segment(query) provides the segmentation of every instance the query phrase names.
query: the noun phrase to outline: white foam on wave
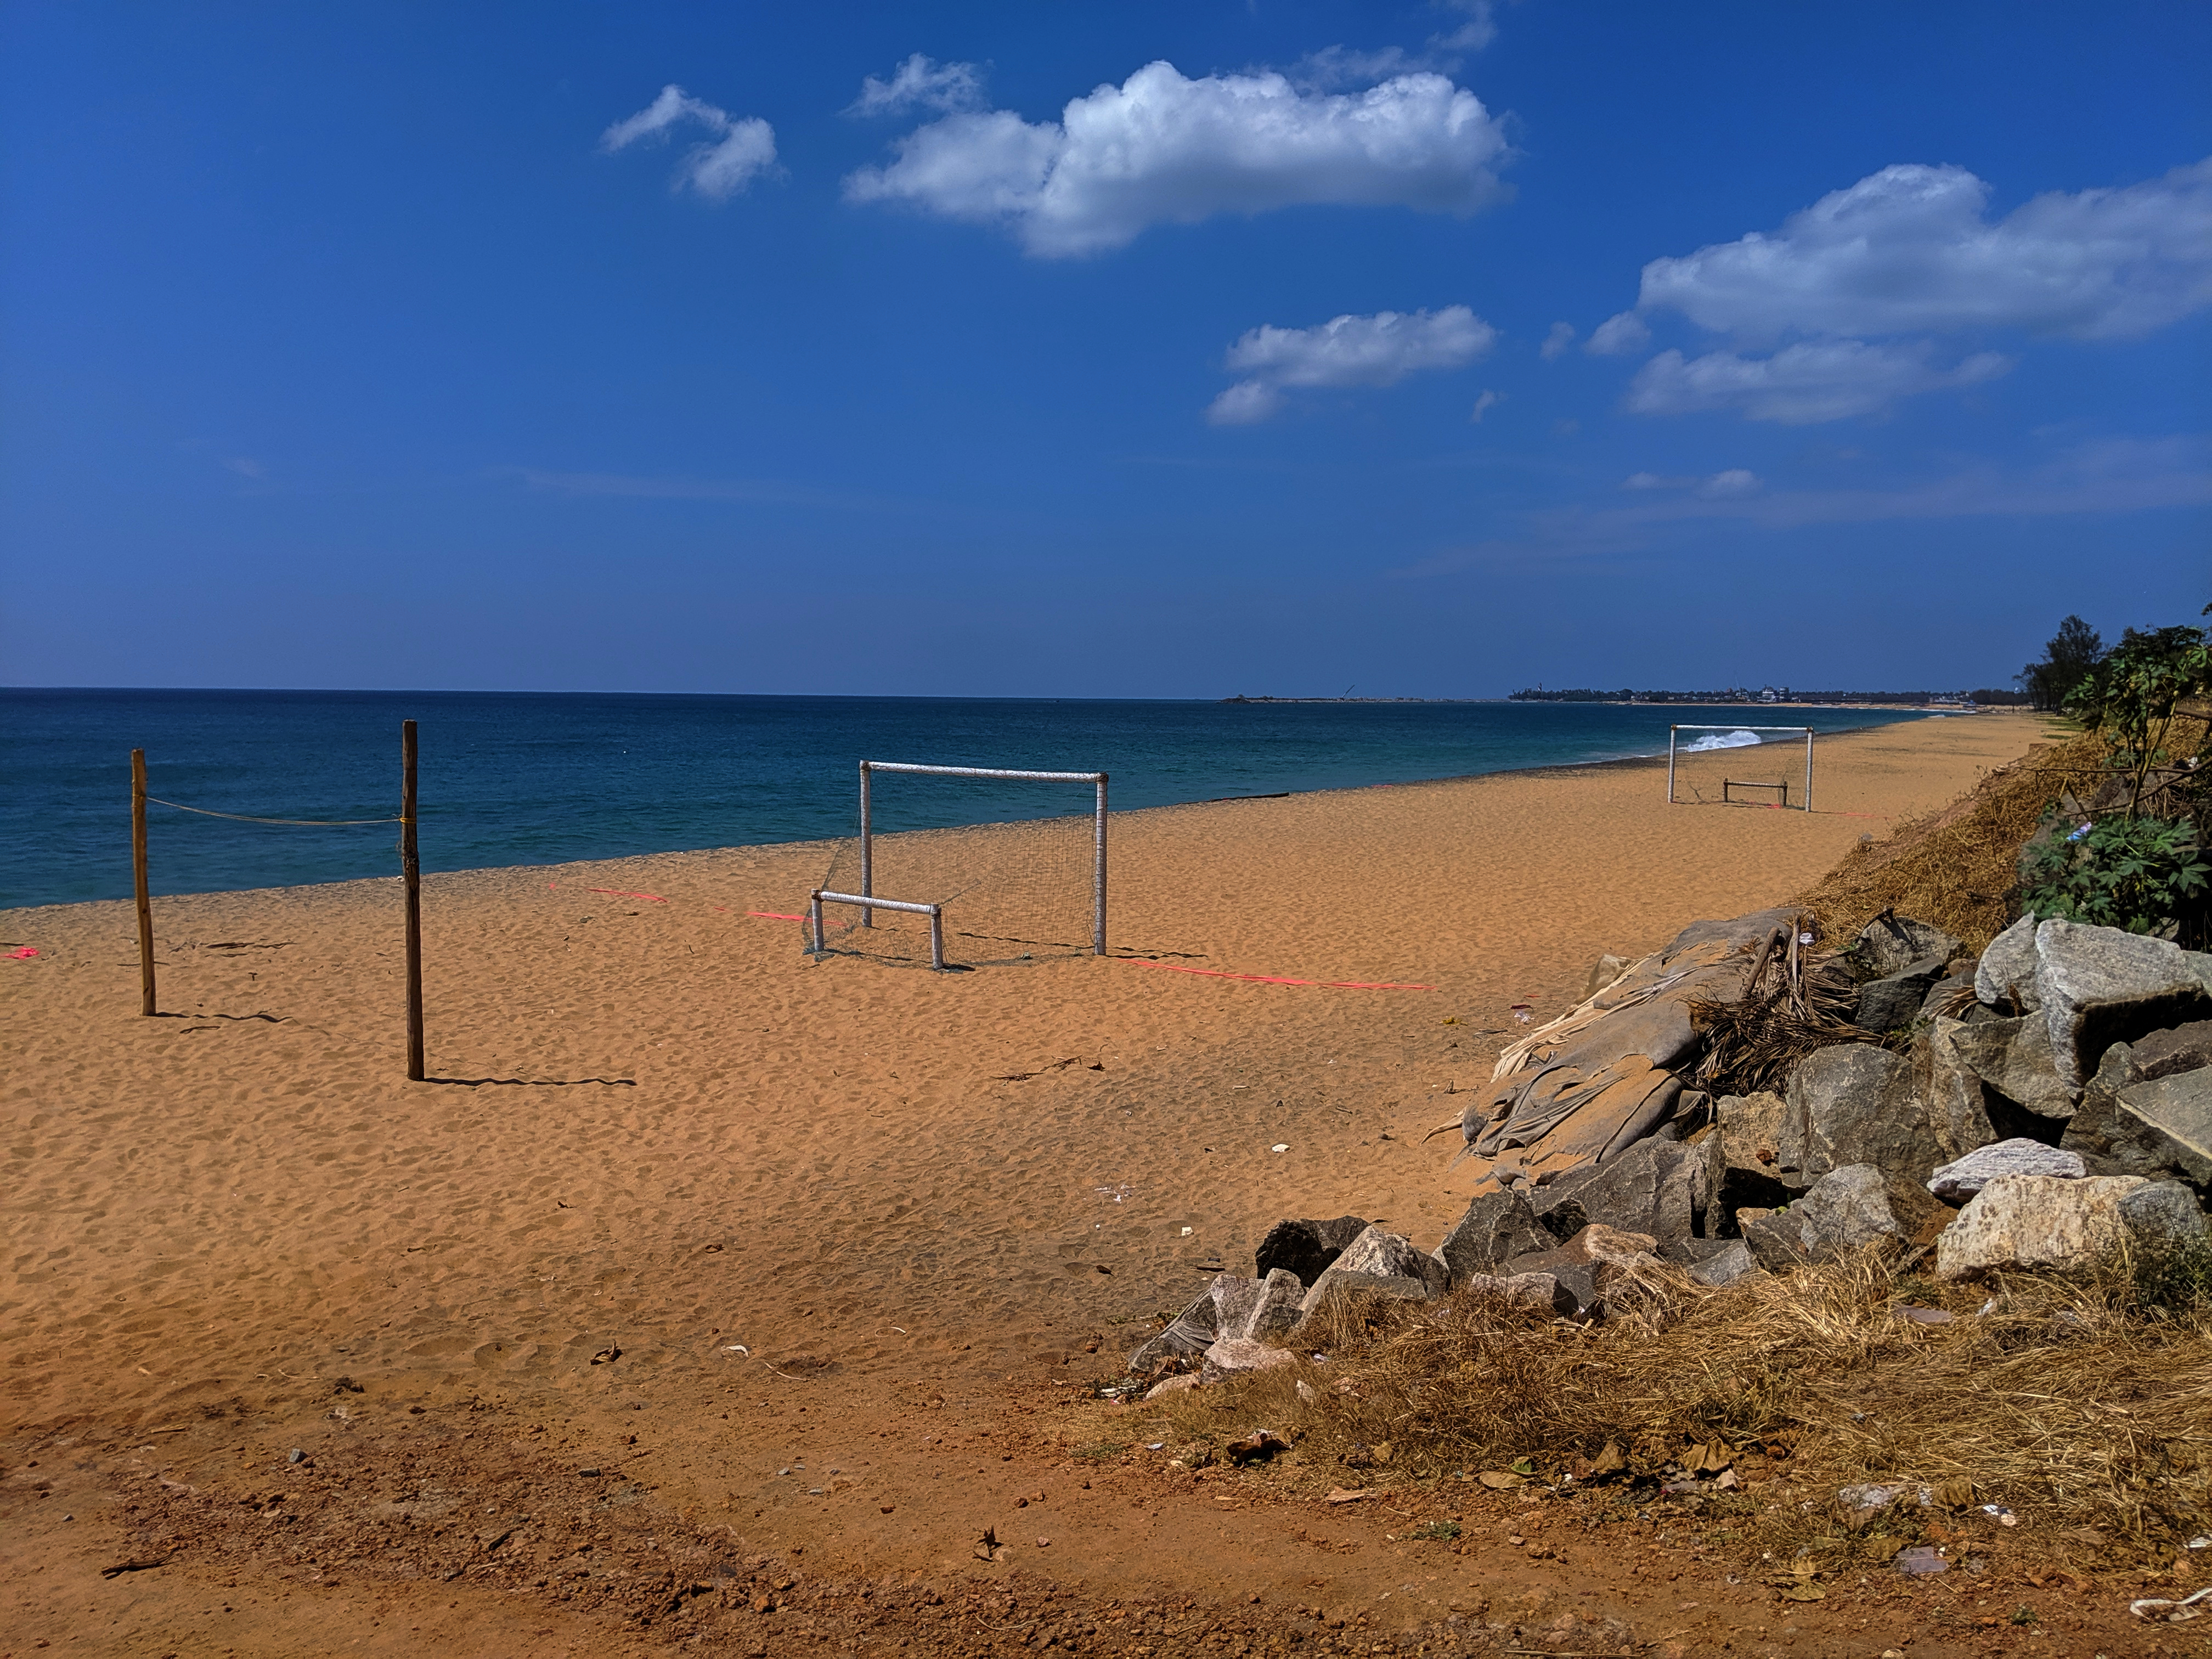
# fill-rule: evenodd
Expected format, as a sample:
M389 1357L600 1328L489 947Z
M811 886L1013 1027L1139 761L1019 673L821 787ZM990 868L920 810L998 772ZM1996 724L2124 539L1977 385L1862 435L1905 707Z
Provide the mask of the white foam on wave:
M1699 752L1759 745L1763 740L1759 735L1750 731L1739 729L1732 732L1709 733L1691 743L1680 746L1680 752Z

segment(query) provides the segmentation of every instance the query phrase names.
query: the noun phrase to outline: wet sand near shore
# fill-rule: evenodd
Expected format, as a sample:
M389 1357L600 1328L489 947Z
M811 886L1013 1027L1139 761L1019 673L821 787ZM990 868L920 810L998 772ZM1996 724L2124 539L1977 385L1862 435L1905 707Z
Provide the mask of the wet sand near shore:
M0 912L5 994L7 1401L0 1421L0 1527L14 1582L0 1597L0 1652L655 1652L694 1633L703 1652L1009 1650L1048 1629L1075 1650L1189 1651L1174 1621L1337 1643L1419 1625L1459 1641L1502 1616L1705 1646L1794 1624L1799 1651L1878 1652L1914 1632L1888 1602L1788 1608L1700 1567L1392 1542L1407 1520L1381 1502L1333 1510L1168 1468L1143 1411L1093 1401L1089 1385L1282 1215L1364 1213L1430 1247L1456 1216L1474 1170L1426 1134L1484 1083L1521 1002L1545 1018L1571 1001L1597 954L1649 951L1692 920L1758 908L1808 884L1863 835L1944 803L2041 736L2024 715L1900 725L1820 740L1820 812L1667 805L1653 766L1592 768L1129 813L1114 820L1114 942L1118 954L948 974L801 951L794 914L826 864L823 847L762 848L425 878L429 1082L404 1080L396 882L157 900L162 1018L142 1019L128 904ZM1230 974L1435 988L1340 990L1174 973L1158 962ZM1473 1493L1449 1500L1472 1540L1496 1529Z

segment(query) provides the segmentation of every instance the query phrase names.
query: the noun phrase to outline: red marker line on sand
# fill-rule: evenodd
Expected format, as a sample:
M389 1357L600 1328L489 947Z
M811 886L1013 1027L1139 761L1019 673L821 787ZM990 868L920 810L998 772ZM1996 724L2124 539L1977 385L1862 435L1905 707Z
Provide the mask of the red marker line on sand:
M755 917L796 921L805 921L806 918L801 915L749 910L746 915Z
M1123 957L1116 959L1153 969L1240 981L1324 988L1435 990L1432 985L1388 982L1323 981L1276 976L1266 976L1197 969L1139 958Z
M23 946L7 953L9 957L16 959L28 959L37 957L40 953L35 947Z

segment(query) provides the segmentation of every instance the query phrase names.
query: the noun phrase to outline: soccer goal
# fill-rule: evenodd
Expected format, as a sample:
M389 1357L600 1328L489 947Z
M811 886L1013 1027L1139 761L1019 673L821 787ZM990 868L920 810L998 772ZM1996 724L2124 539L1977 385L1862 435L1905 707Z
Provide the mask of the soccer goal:
M948 948L963 963L979 964L1078 953L1106 954L1108 774L864 761L860 763L857 834L838 847L823 881L810 897L808 947L817 954L834 950L918 961L924 958L923 922L931 966L945 967ZM836 905L840 925L831 927L824 905ZM974 823L980 811L1003 821ZM1066 797L1079 787L1082 810Z
M1788 777L1735 776L1733 773L1766 770L1764 765L1744 763L1752 757L1745 751L1771 748L1762 733L1790 733L1803 738L1804 772L1797 805L1809 813L1812 799L1814 729L1808 726L1677 724L1670 726L1667 798L1669 804L1710 802L1733 804L1741 801L1789 806L1791 784ZM1685 744L1681 733L1706 733Z

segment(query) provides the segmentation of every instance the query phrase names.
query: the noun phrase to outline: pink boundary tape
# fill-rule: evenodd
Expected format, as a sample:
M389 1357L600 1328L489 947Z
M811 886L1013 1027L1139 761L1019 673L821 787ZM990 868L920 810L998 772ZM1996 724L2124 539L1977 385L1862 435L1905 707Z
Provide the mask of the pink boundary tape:
M1203 969L1133 957L1114 958L1135 965L1196 975L1248 982L1324 988L1392 989L1432 991L1437 988L1434 985L1389 982L1325 981L1277 976L1267 976Z

